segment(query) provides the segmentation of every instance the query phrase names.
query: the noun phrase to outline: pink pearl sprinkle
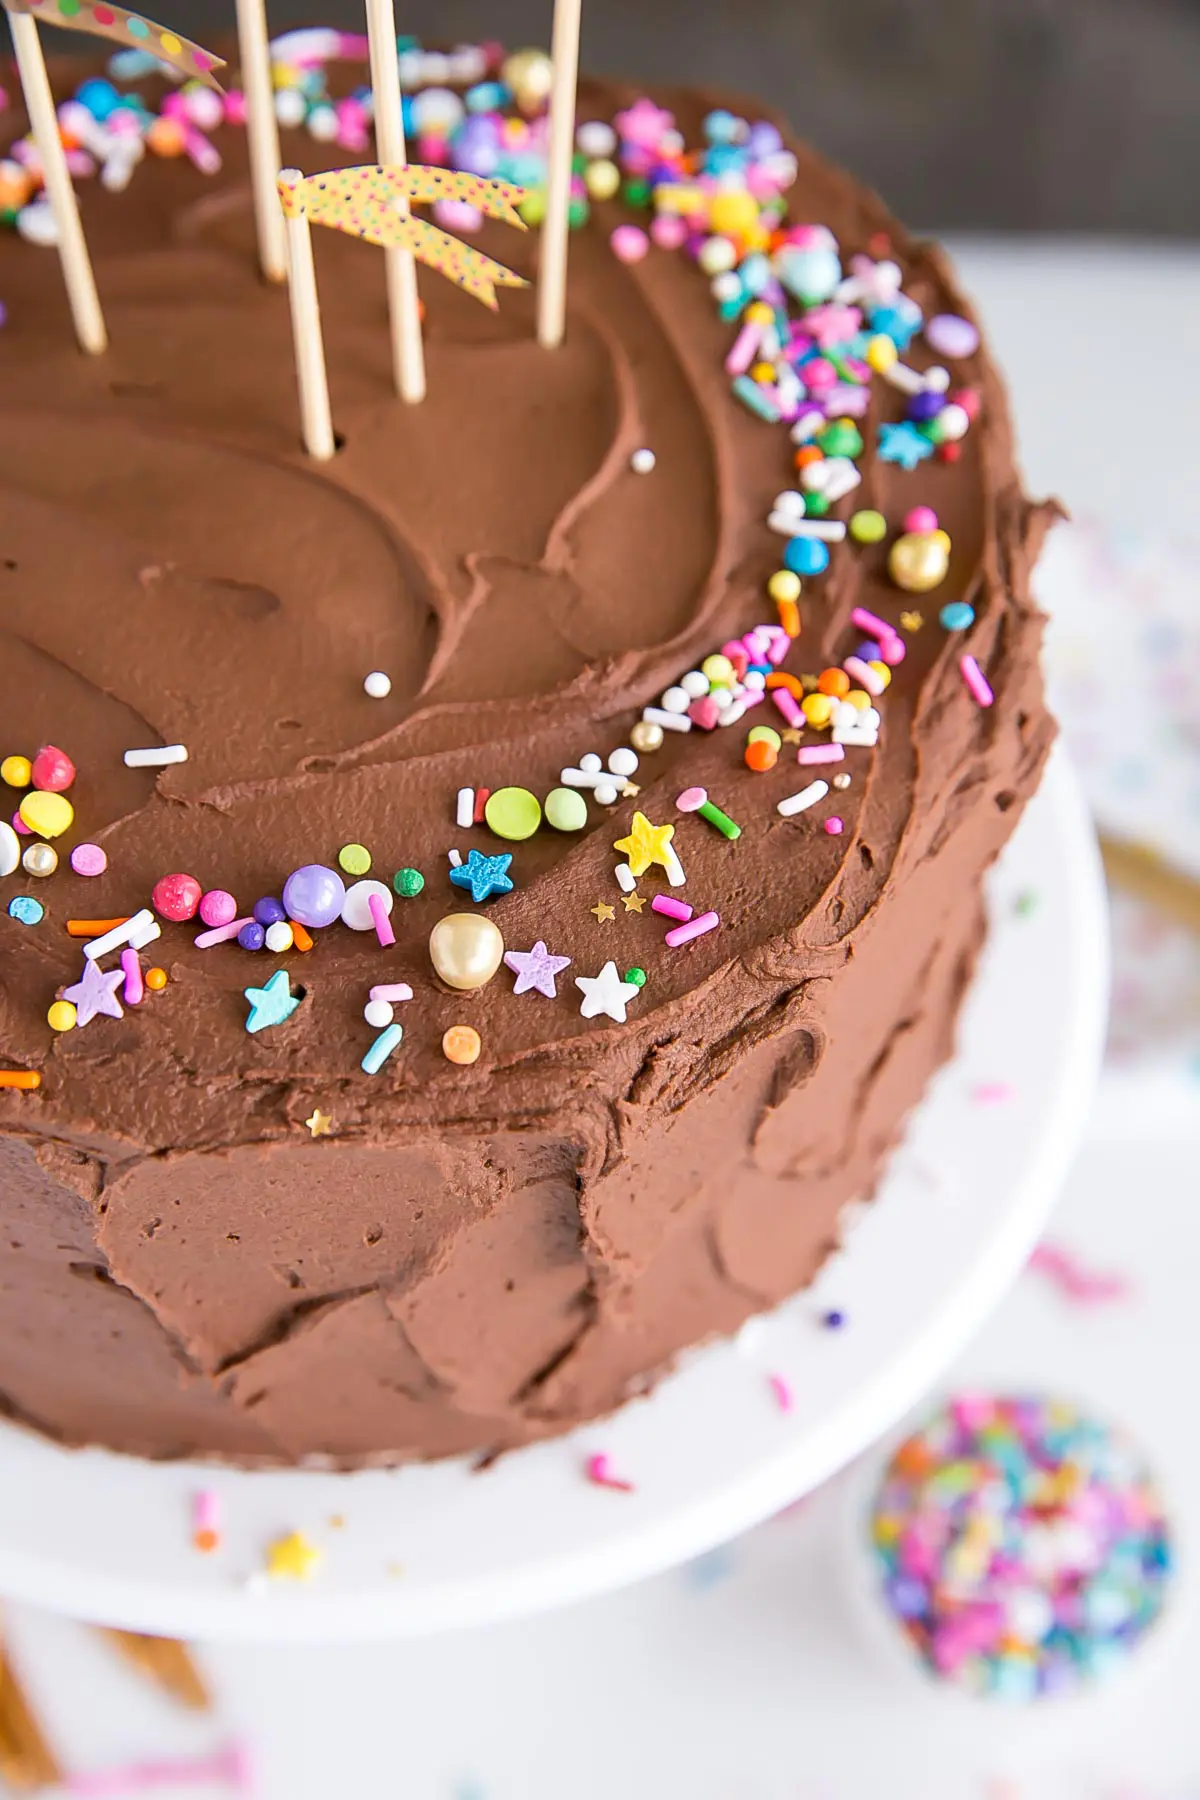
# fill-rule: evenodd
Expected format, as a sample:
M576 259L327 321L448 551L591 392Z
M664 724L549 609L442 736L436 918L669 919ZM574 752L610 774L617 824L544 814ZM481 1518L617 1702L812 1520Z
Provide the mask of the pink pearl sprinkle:
M101 875L107 869L107 855L100 846L92 843L78 844L72 851L70 858L71 866L76 874L86 877L95 877Z
M841 817L835 815L828 818L823 822L823 829L830 835L840 835L844 829L844 822Z
M14 830L18 835L31 835L31 829L21 817L18 810L12 816L11 823Z
M650 234L655 244L664 249L675 250L681 248L687 237L687 226L685 220L678 215L664 214L657 217L652 224Z
M932 532L938 528L938 516L929 506L919 506L910 510L903 518L903 528L906 533L919 533Z
M897 635L885 639L878 647L879 653L877 660L882 661L889 666L895 666L902 662L906 655L906 646L902 638Z
M618 259L627 264L633 264L641 261L647 254L650 246L647 234L640 228L631 224L622 224L614 229L610 237L611 246Z
M199 906L199 915L203 923L213 929L230 923L237 915L237 904L233 895L226 890L208 890L202 897Z

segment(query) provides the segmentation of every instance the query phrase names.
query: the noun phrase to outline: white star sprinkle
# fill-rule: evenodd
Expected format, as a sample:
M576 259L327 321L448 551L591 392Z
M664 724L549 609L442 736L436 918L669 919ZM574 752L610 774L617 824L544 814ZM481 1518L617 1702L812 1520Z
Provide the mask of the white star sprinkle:
M595 978L575 977L575 984L584 995L580 1010L582 1017L591 1018L605 1014L617 1023L626 1023L626 1007L641 991L638 984L622 980L613 961L609 959Z

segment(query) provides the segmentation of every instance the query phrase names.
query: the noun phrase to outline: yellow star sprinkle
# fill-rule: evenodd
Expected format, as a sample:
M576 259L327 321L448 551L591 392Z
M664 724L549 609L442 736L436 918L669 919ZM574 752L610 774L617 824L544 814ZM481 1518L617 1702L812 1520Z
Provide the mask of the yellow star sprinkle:
M673 823L655 828L644 814L639 811L634 813L629 836L614 842L614 848L625 855L632 875L638 879L654 862L666 868L670 860L667 849L674 835Z
M646 898L634 893L623 895L624 909L628 912L640 914L646 905Z
M924 622L922 614L918 611L910 611L900 614L900 625L906 631L915 632L921 629Z
M267 1572L272 1579L308 1580L320 1568L325 1554L301 1532L295 1531L269 1545L267 1553Z
M612 922L615 918L615 910L611 904L599 902L593 908L589 909L595 917L598 923Z
M332 1116L323 1113L318 1109L314 1109L313 1113L304 1121L313 1138L331 1134Z

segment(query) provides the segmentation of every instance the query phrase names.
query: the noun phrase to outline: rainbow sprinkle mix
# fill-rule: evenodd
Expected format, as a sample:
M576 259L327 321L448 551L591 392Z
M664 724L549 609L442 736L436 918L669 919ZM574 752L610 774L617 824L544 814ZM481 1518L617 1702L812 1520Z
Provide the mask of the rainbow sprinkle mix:
M939 1677L977 1695L1024 1701L1068 1695L1119 1669L1161 1614L1172 1567L1171 1544L1161 1502L1136 1449L1117 1433L1060 1399L963 1395L952 1401L896 1450L877 1495L871 1517L871 1537L885 1604L921 1659Z

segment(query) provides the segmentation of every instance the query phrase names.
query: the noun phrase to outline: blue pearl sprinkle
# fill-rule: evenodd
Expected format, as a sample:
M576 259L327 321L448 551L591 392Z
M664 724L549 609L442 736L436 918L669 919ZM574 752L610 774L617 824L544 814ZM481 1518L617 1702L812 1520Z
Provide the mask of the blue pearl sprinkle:
M967 629L974 623L975 615L973 607L965 601L954 601L943 606L939 614L939 620L944 629L951 631L962 631Z

